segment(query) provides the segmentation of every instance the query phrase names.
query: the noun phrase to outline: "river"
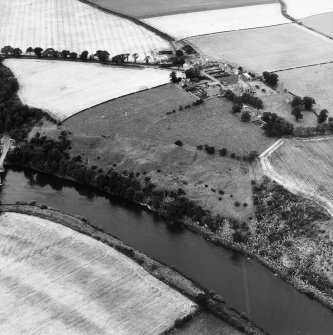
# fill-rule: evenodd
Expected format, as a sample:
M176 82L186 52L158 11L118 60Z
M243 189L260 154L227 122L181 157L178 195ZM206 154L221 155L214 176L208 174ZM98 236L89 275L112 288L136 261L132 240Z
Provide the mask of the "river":
M180 271L205 287L222 295L228 305L244 313L258 325L273 335L329 335L333 333L333 313L319 303L300 293L290 285L277 277L270 271L256 262L245 257L239 253L215 246L208 242L199 235L182 228L169 226L161 219L134 206L115 198L109 199L97 194L92 190L42 174L14 170L10 169L6 171L3 184L0 189L0 199L2 203L14 203L18 201L34 201L74 215L78 214L87 217L90 222L103 226L105 231L119 238L127 244L168 265L173 265Z

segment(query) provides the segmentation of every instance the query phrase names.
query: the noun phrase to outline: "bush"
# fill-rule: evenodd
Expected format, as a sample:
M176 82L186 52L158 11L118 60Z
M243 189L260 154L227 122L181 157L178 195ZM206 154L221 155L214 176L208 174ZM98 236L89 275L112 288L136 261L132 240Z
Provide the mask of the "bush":
M233 104L232 111L234 114L239 113L242 111L242 105L238 104Z
M220 157L221 156L226 156L227 154L227 149L225 148L223 148L219 150Z
M241 121L245 122L249 122L251 120L251 116L250 112L246 111L244 111L241 115Z
M205 148L205 150L207 153L212 155L215 154L215 147L213 146L206 145Z
M230 157L233 158L237 157L236 156L235 153L231 153Z
M241 204L237 201L233 204L237 207L241 206L239 205Z
M203 150L203 145L198 145L197 148L199 150Z
M184 145L183 144L182 141L178 140L175 142L175 146L176 145L180 147Z

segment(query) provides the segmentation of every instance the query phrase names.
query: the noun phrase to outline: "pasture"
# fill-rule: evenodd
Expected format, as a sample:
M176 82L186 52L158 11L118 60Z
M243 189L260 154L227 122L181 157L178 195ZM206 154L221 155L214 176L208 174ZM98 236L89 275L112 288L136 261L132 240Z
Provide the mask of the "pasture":
M1 334L63 334L76 335L81 334L90 335L103 334L121 335L160 334L172 325L177 318L185 316L194 311L196 305L186 298L149 274L140 266L111 247L61 225L56 224L50 221L27 215L12 213L7 213L0 216L1 235L0 270L1 313L0 328Z
M264 172L274 180L289 190L294 193L300 194L316 202L327 210L333 215L333 171L332 167L333 155L333 137L319 138L301 140L297 139L284 139L277 142L261 156Z
M291 22L281 15L281 9L279 4L266 4L261 5L241 7L195 12L173 15L145 19L142 21L159 30L167 33L177 39L183 39L187 37L220 32L245 29L288 23Z
M153 55L159 50L171 48L169 43L145 28L129 20L103 12L89 5L84 4L76 0L0 0L1 15L0 26L0 35L1 47L7 45L20 48L24 51L29 47L53 48L60 51L66 49L78 53L86 50L90 53L94 53L98 50L106 50L112 55L124 53L138 53L141 60L148 55Z
M313 29L328 36L333 37L333 12L329 12L331 13L327 13L313 16L303 19L302 21L304 25Z
M246 70L258 73L265 71L274 71L316 64L333 61L333 41L298 25L294 24L286 24L276 26L254 29L230 32L191 38L186 40L203 55L210 58L229 62L244 67Z
M91 136L122 137L128 137L152 141L156 143L172 144L177 140L181 140L185 144L193 146L208 144L218 148L227 147L230 153L233 152L241 156L253 150L261 152L273 141L263 134L263 130L253 124L240 122L239 116L231 114L232 103L224 99L211 99L201 105L179 111L179 106L192 103L195 99L191 94L185 92L178 87L169 85L125 97L105 103L85 111L71 118L64 123L64 127L74 133L83 133ZM174 110L177 112L170 115L165 114Z
M170 81L169 77L170 71L164 70L145 68L125 68L110 66L106 66L95 63L87 63L67 61L31 60L7 59L5 63L13 72L19 81L20 87L18 94L24 104L43 109L47 111L59 120L63 120L83 110L105 101L167 83Z
M287 13L296 19L300 19L314 15L325 13L333 11L333 4L332 0L284 0L287 5Z
M275 0L208 0L210 1L202 0L185 0L180 2L177 0L170 0L166 1L162 0L88 0L91 2L109 10L121 13L139 19L168 15L192 12L226 8L271 3L278 2Z
M326 109L330 112L330 116L333 116L333 112L332 108L333 104L333 63L327 64L313 66L285 71L278 72L280 82L283 83L283 87L287 89L294 94L301 96L310 96L315 98L317 105L313 106L315 110L319 111L322 109Z

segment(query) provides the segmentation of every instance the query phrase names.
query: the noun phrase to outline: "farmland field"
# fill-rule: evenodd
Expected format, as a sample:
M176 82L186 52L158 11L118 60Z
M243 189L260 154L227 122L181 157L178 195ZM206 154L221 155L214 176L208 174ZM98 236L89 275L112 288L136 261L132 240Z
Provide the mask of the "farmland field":
M144 56L155 54L156 50L170 49L170 44L155 34L143 27L138 25L131 21L114 15L109 14L75 0L0 0L1 15L0 28L0 46L9 45L20 48L24 51L29 47L53 48L60 51L66 49L79 53L86 49L89 53L94 53L98 50L106 50L112 55L123 53L138 53L142 60Z
M327 13L313 16L306 18L302 21L305 26L315 29L317 31L327 35L331 37L333 37L333 12L329 12L331 13Z
M161 31L165 32L177 39L182 39L187 37L220 32L244 29L282 24L291 22L281 15L281 9L279 4L267 4L265 5L249 6L199 12L171 15L160 17L150 18L143 20L147 24L156 28Z
M50 221L22 214L7 213L0 216L1 233L0 256L0 273L1 311L0 330L1 334L62 334L75 335L81 334L90 335L103 334L122 335L159 334L171 326L175 320L194 311L195 304L149 274L134 262L114 249L93 239Z
M313 66L285 71L278 72L280 82L282 82L284 87L294 94L301 96L305 96L307 95L315 98L317 105L313 106L318 112L322 109L327 109L331 112L331 116L333 116L332 111L333 101L333 63Z
M46 110L58 119L63 120L85 109L108 100L149 88L161 85L170 82L169 76L170 71L155 69L134 69L105 66L100 64L65 61L29 60L7 59L5 63L13 72L18 79L20 85L19 96L23 103Z
M230 32L191 38L187 40L203 55L211 58L230 62L241 66L250 71L260 73L264 71L273 71L327 62L333 61L333 41L321 36L295 24L287 24L277 26L239 31Z
M298 193L317 202L325 208L333 215L333 167L332 163L333 159L333 137L320 138L301 140L296 139L292 140L285 139L278 142L269 150L262 155L261 159L265 173L273 179L294 193Z
M314 15L325 13L333 11L333 0L284 0L287 5L287 10L288 14L297 19L308 17Z
M161 0L89 0L90 2L110 10L114 11L140 19L159 16L183 13L199 11L210 10L243 6L271 3L278 2L275 0L201 0L185 0L180 2L177 0L167 0L169 1Z

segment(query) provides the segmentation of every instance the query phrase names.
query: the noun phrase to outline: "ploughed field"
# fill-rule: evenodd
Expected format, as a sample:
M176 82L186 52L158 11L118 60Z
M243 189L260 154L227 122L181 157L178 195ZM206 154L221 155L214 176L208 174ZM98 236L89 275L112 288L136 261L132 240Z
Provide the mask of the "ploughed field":
M24 51L29 47L53 48L60 51L66 49L78 53L86 50L90 53L94 53L98 50L107 50L112 56L123 53L138 53L141 60L148 55L152 55L162 49L170 49L170 44L149 30L131 21L115 15L109 14L76 0L0 0L1 15L0 26L0 42L2 46L7 45L20 48Z
M302 97L307 96L315 97L316 102L314 109L318 112L322 109L326 109L330 112L329 116L333 116L333 112L332 108L333 104L333 62L328 64L325 64L290 70L278 72L279 79L280 83L283 83L283 87L294 94Z
M222 9L216 10L202 11L173 15L168 15L160 17L156 17L145 19L143 21L159 30L167 33L177 39L182 39L188 37L206 34L243 29L275 25L279 24L290 23L281 13L281 9L279 4L265 4L260 5Z
M87 63L67 61L62 61L11 59L7 59L5 63L13 72L19 82L20 88L18 93L23 103L46 110L59 120L63 120L83 110L98 104L118 97L164 84L169 82L170 71L147 68L126 68L106 66L95 63ZM90 109L88 114L94 113Z
M284 0L287 6L287 13L296 19L300 19L314 15L325 13L333 11L333 0Z
M217 9L235 7L278 2L275 0L185 0L181 1L177 0L167 0L169 1L161 0L88 0L91 2L109 10L118 12L126 15L140 19L152 17L199 11L203 11Z
M243 66L247 70L254 72L260 73L264 71L274 71L304 66L328 62L333 61L333 41L298 25L294 24L286 24L276 26L254 29L229 32L191 38L186 40L191 44L203 55L213 59L228 61L231 63Z
M134 262L112 248L93 239L47 220L21 214L7 213L0 216L1 235L0 240L0 281L1 305L0 333L8 335L31 334L93 334L110 334L114 335L133 334L159 334L172 326L175 320L192 312L196 308L195 304L149 274Z
M327 13L313 16L303 19L302 21L304 25L313 29L328 36L333 37L333 10L332 8L332 12Z
M333 215L333 137L319 138L302 140L296 139L284 139L279 141L270 149L261 156L264 172L273 179L294 193L299 193L323 206Z

